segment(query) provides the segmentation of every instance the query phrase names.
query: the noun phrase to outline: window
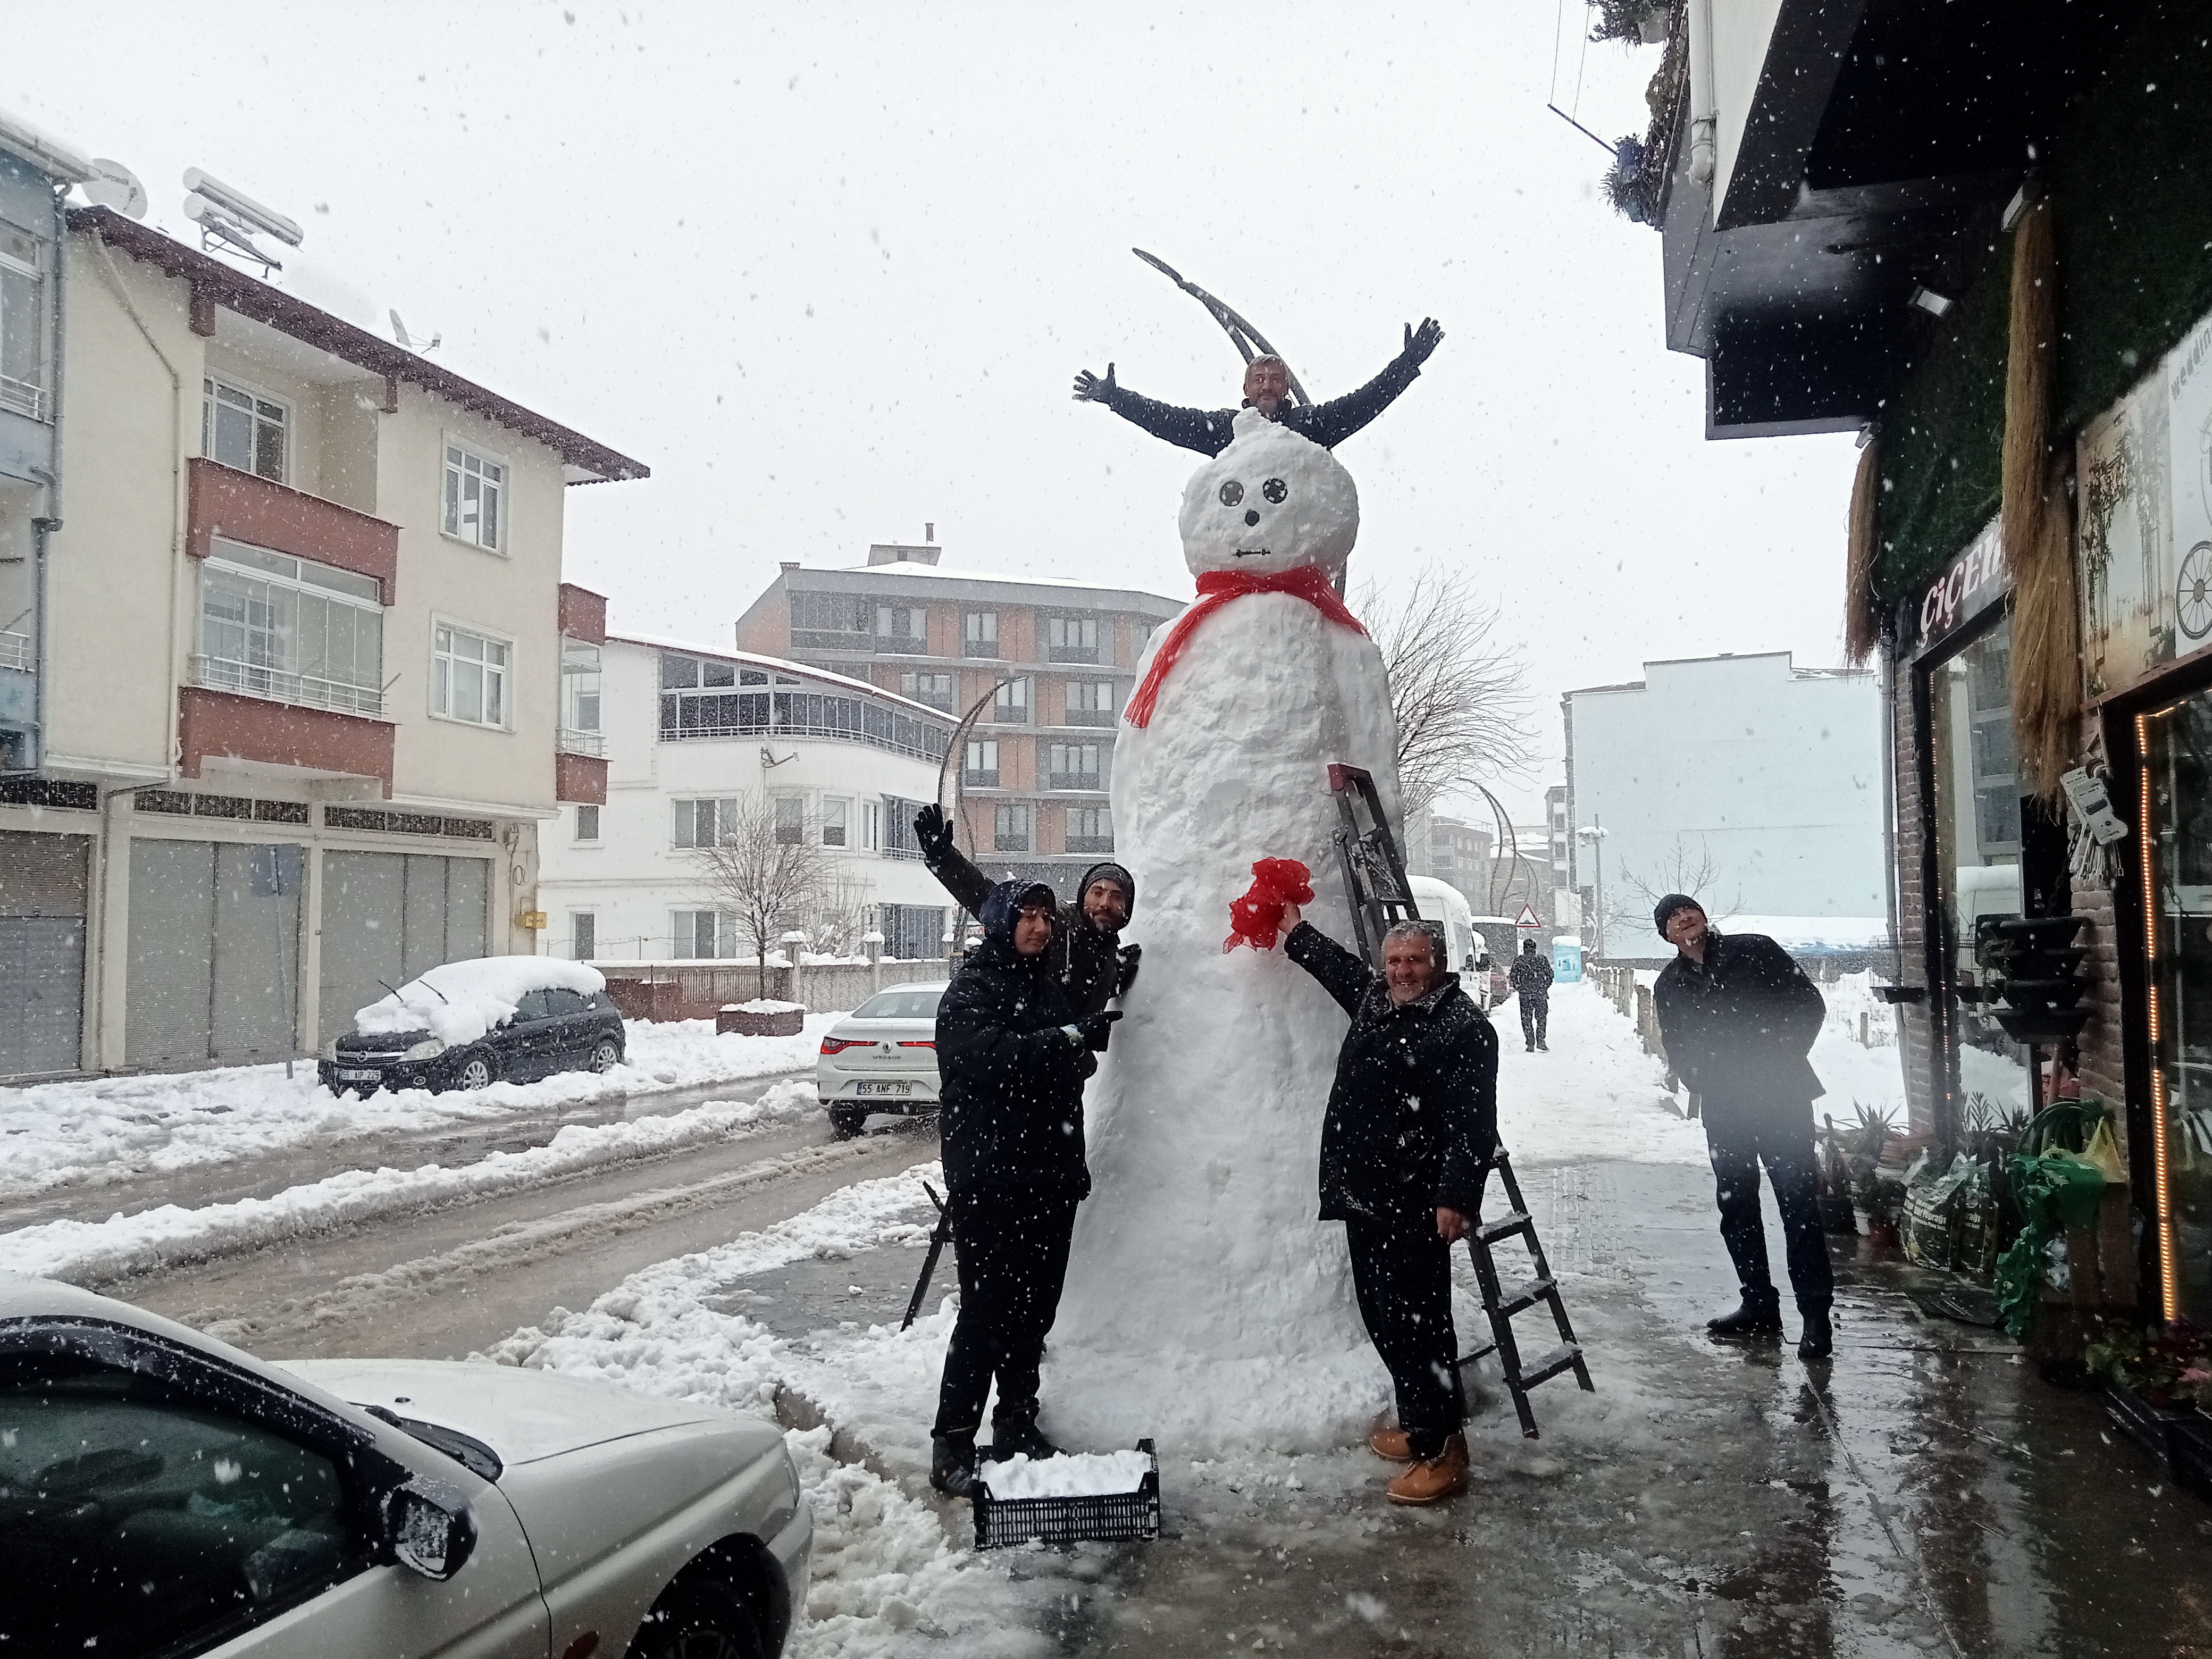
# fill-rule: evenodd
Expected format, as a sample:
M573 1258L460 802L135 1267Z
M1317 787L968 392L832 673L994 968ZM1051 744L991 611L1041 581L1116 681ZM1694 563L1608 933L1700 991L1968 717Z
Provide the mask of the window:
M860 825L862 850L875 851L881 847L881 806L879 802L869 801L861 804Z
M950 712L955 708L954 677L950 673L905 672L900 678L901 694L911 699Z
M578 842L598 842L600 838L600 807L596 805L579 805L576 808L574 831L574 840Z
M597 955L596 930L596 913L589 911L571 912L571 958L579 962L592 960Z
M506 642L454 625L441 623L434 629L432 713L445 719L503 728L507 715L505 689L508 672L510 646Z
M1048 621L1048 661L1091 663L1098 661L1098 624L1097 617L1054 616Z
M672 843L677 848L710 848L722 844L735 833L738 801L732 797L710 799L679 799L673 800L674 823Z
M993 712L994 722L1028 724L1031 702L1031 681L1025 677L1002 683L997 689Z
M805 840L805 804L803 796L787 795L775 797L772 804L775 841L780 845L801 845Z
M708 909L678 910L672 914L671 957L678 959L716 959L737 955L737 919L732 913Z
M885 960L916 961L941 957L947 952L944 939L947 910L943 907L885 904L880 907L880 928L884 935L883 954Z
M810 647L866 651L875 624L875 605L866 595L811 592L793 592L789 593L792 642L794 648Z
M927 654L927 611L921 607L878 605L875 611L876 648L880 652Z
M46 405L46 327L42 241L23 229L0 222L0 407L36 419L47 419L51 413Z
M997 787L1000 784L1000 746L997 739L972 739L967 742L963 766L963 782L968 785L983 787Z
M1030 851L1032 841L1032 810L1028 805L1001 805L996 809L994 845L997 851Z
M504 547L506 465L449 440L445 447L443 533L488 550L500 550Z
M350 714L381 714L383 608L377 579L217 538L201 565L199 648L193 665L196 680L203 686Z
M914 830L914 821L922 803L897 797L884 797L883 800L884 850L888 857L905 859L921 859L922 854Z
M598 756L605 754L605 738L601 728L602 655L600 647L593 643L563 638L562 662L562 706L559 747L565 752Z
M994 610L966 612L963 618L963 654L970 657L995 658L1000 655L998 646L998 617Z
M1097 789L1102 787L1100 769L1101 745L1095 743L1079 744L1052 744L1048 746L1048 787L1054 789Z
M289 412L285 405L262 394L213 377L204 378L203 454L224 465L283 483L287 477Z
M851 803L844 799L823 798L821 814L821 842L824 847L842 848L848 846L848 827Z
M1111 680L1071 680L1067 684L1066 725L1111 726L1116 717L1115 686Z
M661 684L659 733L661 741L688 741L772 734L852 741L933 761L943 758L949 735L945 727L905 709L857 696L801 689L815 681L665 652L660 659Z
M1110 812L1107 808L1069 808L1066 813L1066 851L1070 854L1110 854L1115 851Z

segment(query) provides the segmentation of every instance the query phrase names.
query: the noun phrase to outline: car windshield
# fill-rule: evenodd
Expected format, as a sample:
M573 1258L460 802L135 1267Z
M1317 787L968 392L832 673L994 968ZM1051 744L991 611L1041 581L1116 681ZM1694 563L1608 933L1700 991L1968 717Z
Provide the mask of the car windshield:
M854 1018L866 1019L896 1019L933 1020L945 987L939 983L920 988L900 988L878 993L860 1005L854 1012Z

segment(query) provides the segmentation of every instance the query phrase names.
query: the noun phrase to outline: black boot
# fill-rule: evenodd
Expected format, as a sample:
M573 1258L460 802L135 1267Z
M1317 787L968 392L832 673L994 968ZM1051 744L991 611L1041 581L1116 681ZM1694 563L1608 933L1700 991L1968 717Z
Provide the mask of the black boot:
M1762 1293L1747 1291L1743 1295L1740 1306L1730 1314L1708 1321L1707 1329L1714 1337L1730 1338L1780 1335L1783 1328L1779 1314L1778 1294L1771 1291Z
M1801 1361L1826 1360L1832 1355L1833 1334L1829 1309L1822 1307L1802 1310L1802 1328L1798 1350Z
M1036 1461L1060 1455L1062 1451L1039 1431L1034 1413L994 1422L994 1442L990 1455L992 1461L1003 1461L1020 1454Z
M933 1438L930 1483L936 1491L955 1498L968 1498L973 1495L976 1475L976 1446L973 1433L939 1436Z

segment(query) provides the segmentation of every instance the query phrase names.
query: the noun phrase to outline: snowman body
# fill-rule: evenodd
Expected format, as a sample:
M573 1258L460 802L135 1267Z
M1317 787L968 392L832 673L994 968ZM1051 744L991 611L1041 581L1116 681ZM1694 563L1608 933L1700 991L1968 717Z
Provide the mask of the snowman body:
M1110 787L1117 855L1134 872L1143 900L1126 937L1143 945L1143 968L1088 1097L1088 1155L1094 1190L1079 1214L1066 1291L1049 1348L1046 1400L1054 1432L1079 1443L1121 1443L1143 1432L1189 1454L1255 1442L1289 1451L1342 1444L1361 1434L1389 1399L1389 1382L1358 1319L1341 1227L1316 1219L1319 1145L1325 1105L1347 1018L1314 980L1279 951L1224 950L1231 902L1249 886L1255 859L1294 857L1313 872L1312 923L1349 944L1352 914L1334 839L1340 823L1327 768L1345 762L1372 773L1391 821L1398 820L1395 731L1383 663L1375 642L1294 593L1269 592L1235 598L1198 622L1164 679L1146 726L1121 725ZM1190 482L1181 520L1192 570L1340 569L1357 532L1357 496L1348 473L1319 446L1247 413L1233 441ZM1139 680L1170 629L1149 642Z

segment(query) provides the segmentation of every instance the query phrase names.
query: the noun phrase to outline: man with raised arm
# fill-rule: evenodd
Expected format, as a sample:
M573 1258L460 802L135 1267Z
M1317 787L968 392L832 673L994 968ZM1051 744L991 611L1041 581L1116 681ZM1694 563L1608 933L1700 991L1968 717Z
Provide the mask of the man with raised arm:
M1320 404L1297 405L1289 402L1289 374L1281 357L1271 355L1256 357L1245 368L1243 404L1329 449L1367 426L1410 385L1442 337L1441 326L1431 318L1417 326L1407 325L1403 350L1374 380L1351 393ZM1205 410L1168 404L1117 386L1111 362L1103 379L1085 370L1077 374L1072 392L1075 400L1100 403L1158 438L1209 456L1218 455L1231 441L1235 410Z

